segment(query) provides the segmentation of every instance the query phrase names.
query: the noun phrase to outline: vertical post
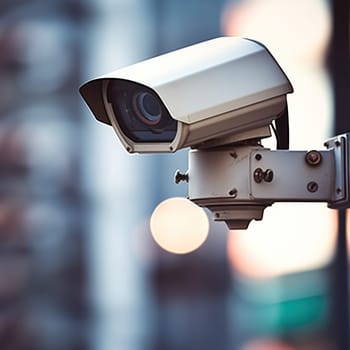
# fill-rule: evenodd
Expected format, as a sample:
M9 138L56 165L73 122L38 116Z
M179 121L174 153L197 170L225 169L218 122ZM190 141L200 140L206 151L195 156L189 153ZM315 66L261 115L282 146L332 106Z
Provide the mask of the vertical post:
M349 87L350 82L349 35L349 18L350 2L346 0L331 0L331 6L333 25L333 32L329 55L330 71L333 85L334 97L335 129L336 134L342 133L350 130L350 91ZM345 350L349 349L349 310L348 265L346 231L346 214L345 210L340 210L338 214L338 232L334 262L332 279L333 283L333 324L334 334L337 350Z

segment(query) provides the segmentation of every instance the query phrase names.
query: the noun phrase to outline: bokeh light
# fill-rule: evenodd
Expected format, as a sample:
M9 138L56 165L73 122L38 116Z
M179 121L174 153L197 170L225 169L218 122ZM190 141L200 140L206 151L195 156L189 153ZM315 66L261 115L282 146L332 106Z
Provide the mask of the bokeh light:
M288 76L290 77L289 70L295 66L309 66L322 65L330 37L331 29L331 21L326 2L322 0L294 1L265 0L246 0L246 1L230 3L223 15L222 22L223 32L227 35L238 35L255 39L265 44L274 55L279 63L283 67L288 67ZM312 15L312 22L310 19Z
M273 339L269 339L263 340L265 339L259 340L261 339L257 340L254 340L244 345L241 349L242 350L294 350L295 348L283 342Z
M228 256L231 263L237 271L246 276L254 278L269 278L289 273L295 273L299 271L317 269L332 259L334 249L336 213L324 207L307 203L300 203L294 206L284 203L278 203L265 211L263 221L257 222L252 222L247 231L231 231L228 237ZM284 224L288 219L288 225Z
M178 254L185 254L193 251L199 248L207 238L209 230L209 222L204 210L186 198L174 197L161 202L155 209L150 220L150 226L153 237L160 247L170 252Z

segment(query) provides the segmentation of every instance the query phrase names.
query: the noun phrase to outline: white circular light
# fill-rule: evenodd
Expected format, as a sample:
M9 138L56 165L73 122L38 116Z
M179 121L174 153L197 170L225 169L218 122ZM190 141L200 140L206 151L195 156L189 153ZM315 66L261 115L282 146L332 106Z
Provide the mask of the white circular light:
M195 250L201 246L207 238L209 230L209 222L206 214L204 210L186 198L176 197L165 200L160 203L154 210L150 220L150 226L153 238L162 248L170 252L178 254L183 254L191 252Z

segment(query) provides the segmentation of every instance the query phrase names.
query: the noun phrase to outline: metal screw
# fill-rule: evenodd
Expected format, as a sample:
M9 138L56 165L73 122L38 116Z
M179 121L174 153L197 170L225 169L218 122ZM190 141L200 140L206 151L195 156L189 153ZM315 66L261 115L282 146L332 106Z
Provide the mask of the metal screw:
M184 173L182 173L178 170L177 169L174 176L174 180L176 184L180 183L182 181L188 182L189 181L189 177L188 173L182 174Z
M341 142L338 140L335 141L335 146L338 147L341 145Z
M312 193L316 192L318 190L319 186L316 182L312 181L308 183L307 186L307 190Z
M257 170L256 168L254 172L253 176L254 174L254 179L256 183L261 183L263 180L264 176L264 172L261 168L257 168Z
M260 154L256 154L255 157L256 160L259 161L262 159L262 155Z
M274 175L272 170L271 169L267 169L265 172L263 169L259 168L256 168L253 175L254 176L254 180L256 183L260 183L263 181L268 182L272 182L273 178Z
M267 182L272 182L273 178L274 175L272 170L271 169L267 169L264 174L264 181Z
M305 156L305 160L308 165L312 166L316 166L320 164L322 160L322 156L320 152L318 151L313 150L308 152L307 152Z
M233 189L229 191L229 195L233 197L234 198L236 198L238 193L237 189L235 188L233 188Z

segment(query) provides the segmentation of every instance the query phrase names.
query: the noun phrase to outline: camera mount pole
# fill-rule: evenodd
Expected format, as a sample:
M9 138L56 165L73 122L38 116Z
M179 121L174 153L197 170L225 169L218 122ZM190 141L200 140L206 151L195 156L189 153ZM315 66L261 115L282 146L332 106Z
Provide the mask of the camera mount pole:
M189 190L189 199L201 206L211 210L216 221L224 221L230 229L246 229L252 220L262 220L264 209L276 202L327 202L329 207L335 209L350 207L350 178L349 173L350 165L350 134L342 134L325 141L325 150L298 151L284 150L271 150L258 145L240 144L214 148L190 150L189 155L189 169L185 176L184 180L188 182Z
M350 5L349 1L337 0L331 0L331 10L333 30L331 43L329 51L329 69L333 85L334 97L335 131L337 133L346 132L350 131L350 119L349 121L350 109L349 97L350 89L350 48L349 37ZM344 350L350 348L349 339L349 296L348 273L348 260L346 222L346 212L344 209L339 211L338 216L338 231L336 249L333 265L332 274L332 310L333 337L334 335L337 350Z

